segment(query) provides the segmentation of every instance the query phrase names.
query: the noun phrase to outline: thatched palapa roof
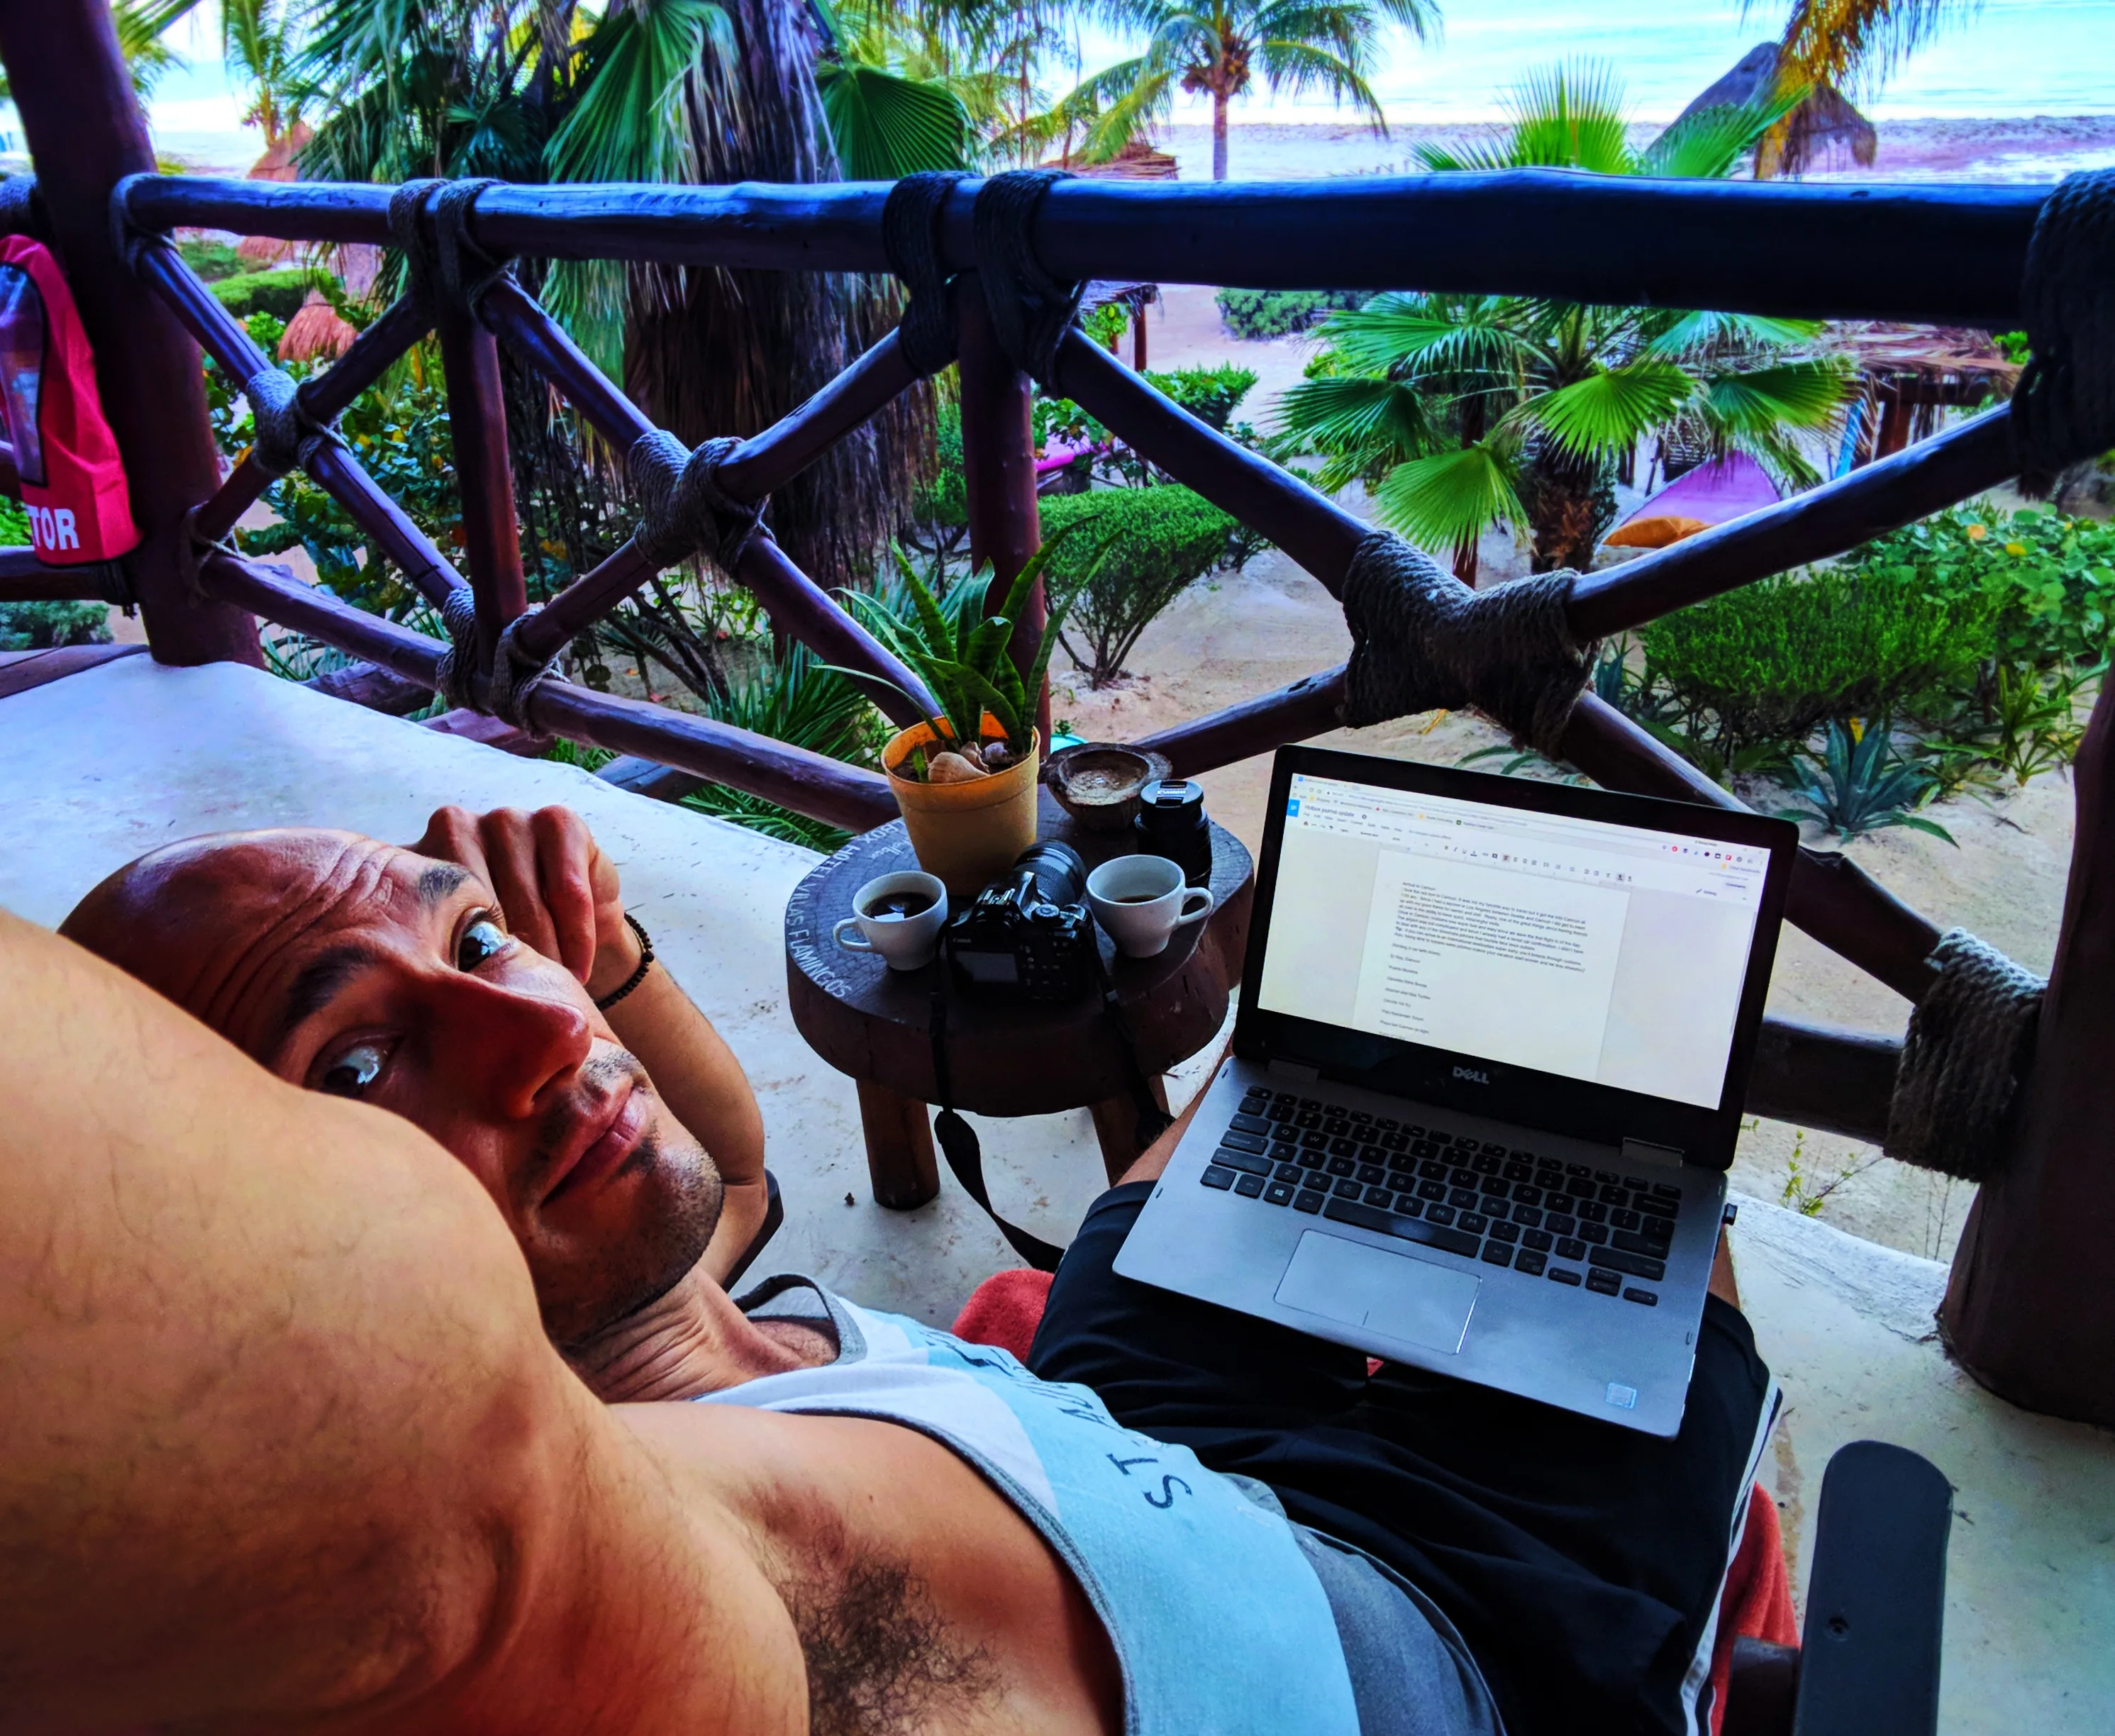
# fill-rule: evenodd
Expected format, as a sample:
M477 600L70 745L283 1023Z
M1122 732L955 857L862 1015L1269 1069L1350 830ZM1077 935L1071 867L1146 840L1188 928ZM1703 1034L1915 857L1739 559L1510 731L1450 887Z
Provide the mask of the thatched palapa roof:
M1871 166L1878 151L1876 128L1837 90L1824 84L1815 87L1790 115L1781 158L1763 167L1762 173L1797 174L1831 158L1847 157L1861 166ZM1766 41L1750 49L1737 65L1691 102L1677 117L1675 124L1714 107L1737 107L1767 100L1779 79L1780 45Z

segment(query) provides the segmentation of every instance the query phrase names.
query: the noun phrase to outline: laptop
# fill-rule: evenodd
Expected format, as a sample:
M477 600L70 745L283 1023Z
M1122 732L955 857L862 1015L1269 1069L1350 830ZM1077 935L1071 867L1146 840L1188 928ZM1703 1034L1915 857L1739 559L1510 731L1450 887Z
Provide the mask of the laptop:
M1286 1325L1390 1361L1436 1371L1660 1436L1678 1431L1798 833L1792 823L1740 812L1304 747L1277 753L1233 1047L1114 1263L1124 1276Z

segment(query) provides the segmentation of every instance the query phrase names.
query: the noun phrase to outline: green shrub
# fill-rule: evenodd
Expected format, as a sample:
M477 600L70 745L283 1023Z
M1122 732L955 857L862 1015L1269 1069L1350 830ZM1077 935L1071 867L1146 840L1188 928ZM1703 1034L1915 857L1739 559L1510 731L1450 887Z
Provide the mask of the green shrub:
M1933 584L1911 567L1845 565L1764 579L1655 621L1641 634L1654 681L1668 689L1691 736L1727 759L1768 743L1795 748L1823 722L1915 709L1925 699L1970 681L1989 644L1994 604L1986 591L1957 591Z
M967 518L962 440L959 406L952 403L940 405L936 419L937 470L933 480L920 486L914 494L911 509L912 518L918 524L940 527L966 526Z
M98 602L28 602L0 604L0 651L22 651L110 642L112 636L107 624L108 606Z
M239 273L212 284L213 293L223 306L240 318L259 312L269 313L283 321L290 321L305 300L310 284L310 274L301 268L278 268L266 271Z
M1215 298L1224 323L1236 336L1246 339L1268 339L1305 331L1333 309L1360 308L1371 296L1372 291L1266 291L1222 289Z
M1042 502L1042 526L1046 539L1084 519L1093 518L1099 528L1073 539L1055 553L1046 572L1046 586L1055 593L1070 589L1105 536L1113 535L1108 552L1074 606L1063 639L1068 655L1098 688L1117 678L1144 630L1177 595L1226 557L1236 521L1185 487L1163 485L1098 490L1085 495L1047 498ZM1074 649L1075 634L1087 653Z
M19 502L0 495L0 547L21 547L31 546L33 539L31 527L25 511Z
M229 242L195 237L178 242L178 253L194 273L209 284L242 274L245 269L236 247Z
M1995 605L1992 636L1981 654L1997 662L2049 671L2060 663L2089 666L2105 659L2115 625L2115 525L2039 508L2001 514L1957 506L1860 547L1838 564L1845 570L1921 586L1937 593L1962 598L1986 593Z

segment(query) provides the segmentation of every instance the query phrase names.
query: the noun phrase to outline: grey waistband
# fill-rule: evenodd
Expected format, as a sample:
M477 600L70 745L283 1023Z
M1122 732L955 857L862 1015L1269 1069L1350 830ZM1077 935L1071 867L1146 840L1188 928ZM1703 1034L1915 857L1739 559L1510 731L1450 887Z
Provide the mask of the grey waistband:
M1480 1672L1449 1619L1424 1593L1365 1552L1296 1523L1293 1528L1324 1590L1339 1631L1363 1736L1503 1736L1503 1723Z

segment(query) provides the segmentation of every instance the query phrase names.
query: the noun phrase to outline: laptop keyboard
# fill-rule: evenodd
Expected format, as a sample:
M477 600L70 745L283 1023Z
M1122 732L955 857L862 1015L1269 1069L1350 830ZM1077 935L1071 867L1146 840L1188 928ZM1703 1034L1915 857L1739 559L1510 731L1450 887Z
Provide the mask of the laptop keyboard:
M1349 1110L1319 1099L1253 1088L1232 1116L1203 1176L1203 1186L1273 1207L1356 1225L1472 1262L1508 1268L1576 1290L1655 1307L1683 1194L1674 1182L1626 1175L1439 1129Z

